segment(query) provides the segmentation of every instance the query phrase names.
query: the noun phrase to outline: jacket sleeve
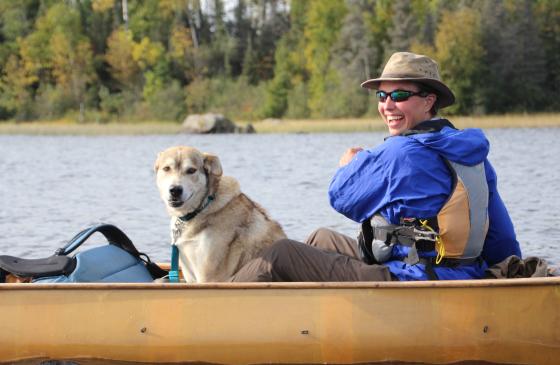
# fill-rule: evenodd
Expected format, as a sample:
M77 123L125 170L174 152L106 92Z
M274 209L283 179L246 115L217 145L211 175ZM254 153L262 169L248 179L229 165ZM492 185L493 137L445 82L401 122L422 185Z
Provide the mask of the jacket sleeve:
M383 167L376 150L365 150L358 153L350 163L338 169L335 174L329 187L329 198L331 206L338 212L355 221L360 223L368 218L368 212L374 207L378 207L383 204L384 192L384 188L387 184L382 169Z
M409 138L403 137L393 137L373 149L359 152L349 164L337 170L331 182L329 189L329 197L331 205L338 212L355 221L360 223L379 212L387 221L394 224L398 223L400 217L430 217L436 215L449 194L451 186L450 176L446 166L436 152Z

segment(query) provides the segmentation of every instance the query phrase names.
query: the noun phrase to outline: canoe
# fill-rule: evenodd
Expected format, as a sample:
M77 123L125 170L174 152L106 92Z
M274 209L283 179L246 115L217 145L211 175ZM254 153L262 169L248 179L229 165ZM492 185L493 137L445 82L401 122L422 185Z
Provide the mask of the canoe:
M120 362L167 363L196 362L227 364L260 364L264 363L301 364L346 364L392 362L440 364L459 362L465 363L556 364L560 361L560 277L548 278L423 282L284 283L142 284L0 284L0 303L3 315L0 336L0 362L13 363L47 359L60 360L98 359L102 363Z

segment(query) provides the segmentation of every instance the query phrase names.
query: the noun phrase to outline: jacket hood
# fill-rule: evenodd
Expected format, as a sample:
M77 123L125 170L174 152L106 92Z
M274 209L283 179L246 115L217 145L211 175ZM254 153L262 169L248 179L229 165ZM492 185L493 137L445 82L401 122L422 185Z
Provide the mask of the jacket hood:
M444 126L440 130L427 133L422 133L422 127L407 136L414 139L425 146L436 151L445 158L451 161L468 166L472 166L482 162L487 158L489 151L489 142L480 128L469 128L461 130L456 129L446 119L440 119ZM429 122L424 122L417 125L419 126Z

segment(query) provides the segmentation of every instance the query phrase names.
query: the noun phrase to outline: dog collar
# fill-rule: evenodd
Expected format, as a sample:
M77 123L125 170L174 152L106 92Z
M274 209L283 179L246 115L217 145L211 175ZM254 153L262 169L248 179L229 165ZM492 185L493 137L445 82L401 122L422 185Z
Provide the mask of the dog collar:
M182 222L187 222L195 217L204 209L214 200L214 196L210 195L209 195L205 203L195 210L187 214L180 217L178 217L178 220Z

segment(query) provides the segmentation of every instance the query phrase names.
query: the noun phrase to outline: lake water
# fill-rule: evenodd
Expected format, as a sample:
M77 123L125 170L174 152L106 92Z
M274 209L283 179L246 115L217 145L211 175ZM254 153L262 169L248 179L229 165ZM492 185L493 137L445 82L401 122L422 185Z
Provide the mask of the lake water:
M327 188L342 153L350 146L370 147L382 143L385 133L356 133L350 134L223 135L196 136L186 135L154 136L0 136L0 253L33 258L48 256L80 230L90 225L102 222L114 224L126 232L139 249L158 261L169 261L169 219L157 191L152 167L158 152L173 145L189 145L220 156L225 174L237 177L245 193L265 207L273 217L283 225L289 237L302 241L315 227L326 226L355 237L357 224L339 215L330 208L327 198ZM496 129L486 131L491 144L490 159L498 174L499 189L512 217L525 256L539 255L555 265L560 264L560 167L560 128L543 129ZM98 238L93 243L103 242Z

